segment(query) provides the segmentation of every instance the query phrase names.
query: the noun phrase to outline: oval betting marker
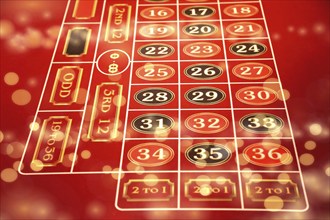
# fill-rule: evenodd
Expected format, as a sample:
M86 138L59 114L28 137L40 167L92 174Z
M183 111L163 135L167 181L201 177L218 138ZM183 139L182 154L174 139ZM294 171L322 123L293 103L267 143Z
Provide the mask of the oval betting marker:
M275 167L283 165L287 165L291 163L293 158L289 150L285 147L281 145L273 143L267 142L263 142L261 143L256 143L248 146L244 149L243 153L243 157L250 163L258 166L265 167Z
M217 88L211 87L196 87L198 88L193 88L189 90L185 93L185 96L186 100L194 104L201 105L211 105L216 104L224 100L226 96L224 92L224 91L221 90Z
M154 20L165 20L169 18L175 14L174 10L170 9L172 8L164 7L149 7L144 9L143 9L140 14L143 17L147 19Z
M214 143L210 143L206 142L204 143L199 143L192 146L186 149L185 154L187 160L194 164L204 166L215 166L223 164L227 162L231 157L231 152L228 148L223 145Z
M174 95L175 96L173 92L167 89L158 87L154 87L156 88L150 88L141 90L135 93L134 98L137 102L143 105L155 106L164 105L170 102L174 99Z
M239 36L252 36L260 34L263 30L263 27L259 24L252 22L236 22L231 24L226 27L226 31L232 35Z
M225 8L224 11L225 14L231 17L237 17L235 18L243 17L243 18L247 17L251 17L255 15L259 12L259 9L256 7L252 5L244 4L234 4L236 5L232 5Z
M172 26L164 24L149 24L151 25L146 25L141 27L139 31L140 34L145 37L150 38L164 38L169 36L175 33L175 29Z
M246 87L241 89L236 92L236 98L241 102L250 105L266 105L271 104L277 101L278 100L278 96L277 92L269 88L261 86L252 86L250 87Z
M272 68L266 64L254 62L246 62L248 63L243 63L236 65L233 69L233 74L238 77L244 79L251 80L255 80L264 79L270 76L273 72Z
M267 47L264 44L256 42L237 42L239 43L235 43L230 46L230 52L233 54L240 56L258 56L263 54L267 51Z
M191 6L193 7L188 7L183 10L183 14L188 17L193 18L204 18L212 16L217 11L214 8L206 6Z
M275 115L267 113L252 113L254 114L249 114L241 118L239 123L242 128L253 133L266 134L277 132L281 129L283 128L284 124L283 120L279 117Z
M153 142L148 142L150 143L145 143L137 145L132 148L128 151L128 159L133 163L140 166L149 167L154 167L163 165L169 163L174 157L174 152L172 148L167 145L161 143Z
M205 112L201 113L197 113L190 116L185 120L185 126L190 130L197 133L206 134L211 134L218 133L224 130L229 126L229 122L227 118L219 114L208 112Z
M162 81L170 78L175 74L175 70L170 66L162 64L158 64L148 63L143 66L137 69L136 74L139 78L144 80L151 81Z
M171 45L159 43L152 43L154 44L149 44L141 46L138 50L138 52L141 56L149 58L164 58L169 56L173 54L175 50Z
M218 45L213 43L207 42L194 42L196 43L191 43L187 45L183 48L183 52L187 55L192 57L201 58L205 58L214 56L220 53L221 49Z
M202 36L207 36L211 35L216 32L218 31L218 29L215 25L211 24L203 23L192 23L194 24L190 24L183 27L183 31L188 35L197 37Z
M146 134L152 134L163 133L169 131L174 125L174 120L170 117L166 115L162 114L152 113L148 113L150 114L146 114L136 117L132 122L132 127L135 131Z
M184 71L185 75L190 78L198 80L208 80L216 78L222 75L223 71L221 67L212 64L204 63L199 63L201 64L196 64L188 66Z

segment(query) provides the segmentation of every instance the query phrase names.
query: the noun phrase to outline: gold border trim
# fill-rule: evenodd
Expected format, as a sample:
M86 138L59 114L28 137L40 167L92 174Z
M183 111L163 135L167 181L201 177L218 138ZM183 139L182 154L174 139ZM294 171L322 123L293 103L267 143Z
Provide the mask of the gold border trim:
M130 26L131 18L131 12L132 6L127 4L115 4L111 6L110 5L109 11L107 24L106 29L105 37L105 41L109 43L122 43L128 41L129 35ZM124 33L125 33L125 39L120 41L113 41L108 39L109 37L111 26L111 22L113 10L114 7L118 7L116 6L127 6L128 11L127 14L126 24L125 29L126 29Z
M98 0L94 0L94 3L92 8L91 15L88 17L76 17L77 11L79 6L80 0L76 0L72 16L74 18L83 20L81 19L89 19L93 17L95 17L96 10L97 6ZM91 1L93 0L88 0Z
M269 182L275 182L280 184L285 183L287 183L292 184L290 185L294 187L294 191L296 194L296 198L287 200L288 199L284 199L281 201L286 202L296 202L298 198L299 200L300 198L300 194L298 189L298 185L291 180L292 179L288 180L270 179L250 179L248 183L245 183L246 187L246 193L247 197L251 199L252 201L259 202L264 202L266 198L264 199L255 199L253 198L250 190L250 186L252 183ZM275 203L277 201L276 199Z
M72 123L72 119L67 116L51 116L47 119L44 119L42 127L39 136L35 150L31 163L32 164L34 164L39 167L53 167L60 163L64 162L63 161L65 150L67 147L67 143L69 136L69 135L71 128ZM50 163L44 163L43 161L39 162L40 160L37 159L40 151L42 141L43 141L45 133L46 133L46 128L48 124L48 122L52 120L53 119L62 119L66 121L67 123L65 130L65 132L60 151L59 157L56 162ZM39 161L37 162L34 161Z
M126 183L124 183L123 190L123 198L127 198L125 199L129 202L144 202L161 201L170 201L171 198L174 197L174 183L169 180L171 179L146 179L148 180L140 179L131 179ZM127 187L132 183L144 183L147 182L158 182L156 183L163 182L168 183L168 184L170 188L169 196L166 198L152 199L145 197L147 198L135 199L130 199L130 197L127 193Z
M123 85L116 83L109 82L107 83L100 83L102 84L96 86L96 89L94 101L92 111L87 138L92 140L94 142L106 142L110 141L112 137L117 137L117 136L119 121L120 112L121 106ZM93 133L95 122L96 117L97 105L99 101L99 93L102 86L104 86L105 85L113 85L118 87L118 92L117 96L119 97L118 104L119 105L113 105L116 107L116 111L114 119L114 126L110 132L110 135L108 139L102 139L94 138Z
M49 102L54 104L55 105L70 105L73 103L77 102L81 81L82 79L83 69L78 66L64 66L60 68L59 68L56 75L54 84L52 90L51 96ZM57 102L55 101L55 97L57 90L58 85L60 76L62 70L67 69L65 68L74 69L78 69L77 80L76 84L75 89L71 90L73 91L73 97L71 97L71 101L67 103L65 102Z

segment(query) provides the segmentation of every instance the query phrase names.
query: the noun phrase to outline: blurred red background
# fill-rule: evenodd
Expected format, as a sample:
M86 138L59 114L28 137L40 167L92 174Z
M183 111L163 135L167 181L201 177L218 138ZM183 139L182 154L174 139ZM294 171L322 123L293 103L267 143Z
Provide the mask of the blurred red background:
M22 176L17 173L17 168L38 103L67 1L63 0L26 1L17 1L1 0L0 40L1 106L0 132L1 154L1 210L0 219L140 219L220 219L236 219L243 214L245 219L329 219L329 199L330 195L329 180L330 176L329 147L329 92L330 88L329 73L329 47L330 43L329 20L329 10L330 2L326 0L262 0L283 86L291 96L287 101L299 155L309 159L300 161L302 168L310 204L310 208L307 212L299 213L250 212L244 213L226 212L121 212L115 209L114 200L116 181L111 175L94 175Z

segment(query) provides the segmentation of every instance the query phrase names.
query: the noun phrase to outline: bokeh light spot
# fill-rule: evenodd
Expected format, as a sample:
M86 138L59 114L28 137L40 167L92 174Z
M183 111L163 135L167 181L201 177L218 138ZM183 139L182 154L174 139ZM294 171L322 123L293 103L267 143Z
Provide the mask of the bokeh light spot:
M83 88L80 88L78 92L77 103L78 104L84 104L86 101L87 90Z
M283 95L280 95L278 96L279 100L284 101L288 100L290 97L290 92L288 90L284 89L282 90L283 92L284 97L281 96ZM278 94L281 94L280 90L279 89Z
M31 130L36 131L38 130L40 126L38 122L32 122L32 124L31 122L29 126Z
M158 181L158 177L156 175L152 174L149 174L144 177L145 183L147 186L153 186L157 185Z
M114 168L116 169L112 169L114 170L112 171L117 173L113 173L111 174L114 179L118 180L120 178L121 180L123 178L125 174L122 172L120 173L120 177L119 177L119 173L120 169L118 168Z
M307 31L308 32L306 28L302 27L298 29L298 35L303 36L307 35Z
M113 99L113 101L114 105L118 107L121 107L127 104L125 103L127 102L125 97L121 95L116 95Z
M280 183L287 184L287 180L288 182L290 180L290 176L286 173L282 173L278 175L278 179Z
M42 161L38 160L34 160L30 165L30 167L33 171L38 172L42 170L43 169L43 165Z
M110 172L112 169L112 167L108 165L104 165L106 166L103 166L102 171L106 172Z
M46 30L47 35L51 38L55 40L56 40L60 31L60 29L61 27L57 25L56 26L52 26Z
M205 184L201 186L200 189L200 194L203 196L208 196L212 193L210 185L206 184Z
M9 72L7 73L6 73L4 77L4 81L7 85L11 86L16 85L19 81L19 77L17 73L13 72Z
M11 36L14 32L15 30L14 26L11 21L5 20L0 20L0 38L7 38Z
M83 150L81 153L81 157L84 159L89 159L91 156L91 152L88 150Z
M105 206L101 203L97 201L91 201L93 202L89 203L86 209L87 215L92 218L95 219L99 219L106 214L106 210Z
M322 132L322 127L321 125L317 123L314 123L309 126L309 130L312 135L317 136L321 134Z
M288 29L287 27L288 32L294 32L295 31L295 27L293 26L288 26Z
M325 25L321 23L316 23L313 28L314 32L317 34L321 34L325 33L326 29L326 25Z
M277 211L283 208L284 204L283 199L277 196L270 196L266 198L264 202L264 206L267 210L272 211Z
M241 170L245 172L242 172L242 176L245 178L250 178L252 175L252 170L249 168L245 168Z
M1 171L1 180L8 183L13 182L17 179L18 175L16 170L12 168L7 168Z
M4 137L4 135L2 131L0 129L0 143L3 141Z
M305 142L304 147L308 150L314 150L316 147L316 143L315 142L310 140L310 141Z
M31 100L31 96L30 92L26 91L28 90L23 89L19 89L15 91L14 92L12 95L12 101L17 105L23 106L28 104Z
M17 172L19 170L20 162L21 161L16 161L13 163L13 167ZM22 171L24 169L24 165L22 162L21 169Z
M330 177L330 167L327 167L325 170L325 174Z
M14 158L14 159L19 158L21 157L24 150L24 144L23 144L19 142L15 141L16 142L13 142L7 145L7 147L6 152L9 157Z
M299 159L299 160L302 165L309 166L313 164L315 160L313 155L308 153L304 153L306 154L302 154Z

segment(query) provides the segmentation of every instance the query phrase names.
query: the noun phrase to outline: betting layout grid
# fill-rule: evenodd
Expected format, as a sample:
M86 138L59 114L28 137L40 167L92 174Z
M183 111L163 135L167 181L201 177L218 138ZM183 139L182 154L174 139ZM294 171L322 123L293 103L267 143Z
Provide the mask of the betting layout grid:
M303 211L308 206L284 96L279 78L261 2L243 0L239 1L167 0L144 0L127 2L103 1L77 1L69 1L36 115L35 120L42 125L40 129L32 132L29 136L20 167L20 172L25 175L37 175L77 173L114 173L120 176L117 187L116 208L124 210L182 209L219 210L267 210L267 203L282 204L281 211Z

